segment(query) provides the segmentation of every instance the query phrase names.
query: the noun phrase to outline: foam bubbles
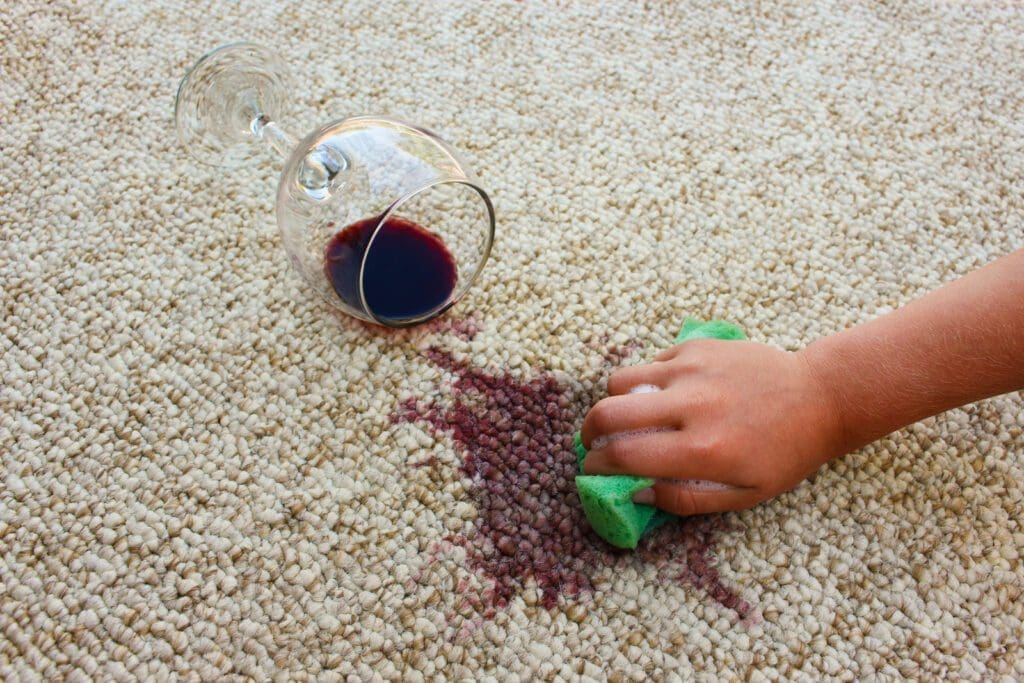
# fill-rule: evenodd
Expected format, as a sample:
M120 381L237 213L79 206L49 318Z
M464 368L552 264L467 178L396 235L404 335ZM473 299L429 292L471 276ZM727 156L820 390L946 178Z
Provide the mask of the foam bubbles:
M666 427L655 427L653 428L647 428L632 430L606 435L595 437L592 442L591 449L600 449L605 447L613 441L669 431L673 429Z
M613 441L668 431L673 431L669 427L652 427L621 432L595 437L591 445L591 449L600 449L605 447ZM652 384L641 384L632 388L628 394L638 394L653 393L661 391L660 387Z
M670 480L661 480L665 483L668 483L692 490L697 491L723 491L736 489L736 487L719 482L708 480L686 479L674 479Z

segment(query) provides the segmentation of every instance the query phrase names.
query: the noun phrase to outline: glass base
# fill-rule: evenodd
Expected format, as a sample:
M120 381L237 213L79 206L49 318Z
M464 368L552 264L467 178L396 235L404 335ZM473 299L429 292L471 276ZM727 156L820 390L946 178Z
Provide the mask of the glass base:
M238 43L218 48L206 54L188 72L179 86L175 104L175 122L179 139L193 157L202 162L216 166L238 166L251 161L261 153L260 145L253 144L256 132L252 125L261 118L277 121L285 110L291 88L291 78L285 63L272 51L251 43Z

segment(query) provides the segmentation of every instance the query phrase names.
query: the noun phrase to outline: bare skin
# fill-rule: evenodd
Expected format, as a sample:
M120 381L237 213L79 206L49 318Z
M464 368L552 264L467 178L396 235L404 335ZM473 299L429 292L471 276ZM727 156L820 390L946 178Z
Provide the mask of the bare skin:
M582 438L588 448L596 437L638 429L667 428L671 430L615 440L588 453L583 469L590 474L630 474L658 479L654 486L636 494L634 499L682 515L744 509L791 489L825 463L914 422L966 403L1024 388L1024 250L1019 250L878 319L821 339L795 353L752 342L697 340L685 342L660 353L652 362L618 370L608 380L609 397L594 405L583 423ZM712 480L732 487L724 490L707 490L673 480ZM644 384L656 385L661 392L629 395L631 388Z

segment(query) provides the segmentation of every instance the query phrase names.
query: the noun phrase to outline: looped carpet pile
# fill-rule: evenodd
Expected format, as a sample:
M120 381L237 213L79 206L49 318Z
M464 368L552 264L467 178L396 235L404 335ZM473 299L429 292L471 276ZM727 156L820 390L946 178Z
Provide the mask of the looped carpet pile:
M1023 676L1024 408L1019 394L995 398L924 421L832 464L793 491L749 511L671 524L633 553L613 551L586 528L572 485L572 433L616 366L645 360L669 343L685 315L738 321L753 339L792 349L900 305L1024 243L1024 10L1015 3L563 3L559 2L141 3L24 0L0 6L0 679L555 680L989 678ZM495 200L499 231L491 259L475 289L441 323L393 333L334 316L290 270L272 219L277 159L229 172L195 166L174 139L170 113L178 80L200 53L239 38L277 48L296 73L294 107L282 124L299 136L333 117L386 113L440 132L469 158Z

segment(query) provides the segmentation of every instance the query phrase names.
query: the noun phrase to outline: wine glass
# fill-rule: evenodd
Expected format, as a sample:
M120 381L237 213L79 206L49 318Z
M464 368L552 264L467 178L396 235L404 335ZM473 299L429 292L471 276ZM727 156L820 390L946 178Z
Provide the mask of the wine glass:
M182 79L174 105L178 138L196 159L219 166L235 166L253 161L262 141L286 159L276 196L276 216L283 244L296 271L331 305L356 318L392 327L407 327L435 318L456 303L474 282L488 259L494 236L495 221L492 203L448 144L430 131L388 117L360 116L330 121L298 142L277 123L285 105L291 80L284 62L271 51L249 42L218 47L201 58Z

